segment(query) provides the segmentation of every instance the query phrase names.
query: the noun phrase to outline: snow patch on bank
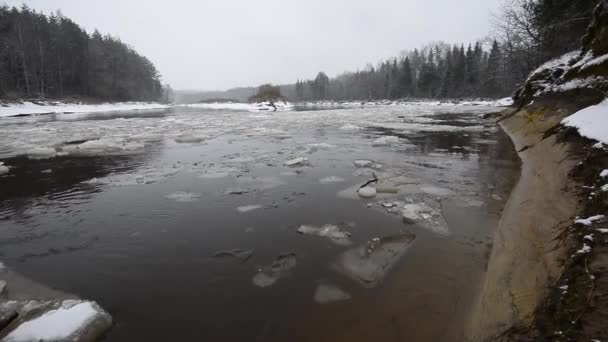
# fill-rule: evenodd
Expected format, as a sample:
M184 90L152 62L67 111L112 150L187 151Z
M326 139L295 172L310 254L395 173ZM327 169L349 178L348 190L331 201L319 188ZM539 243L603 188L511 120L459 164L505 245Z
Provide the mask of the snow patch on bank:
M585 108L562 120L562 124L567 127L572 127L577 129L579 134L584 137L595 140L604 144L608 144L608 99L599 104Z

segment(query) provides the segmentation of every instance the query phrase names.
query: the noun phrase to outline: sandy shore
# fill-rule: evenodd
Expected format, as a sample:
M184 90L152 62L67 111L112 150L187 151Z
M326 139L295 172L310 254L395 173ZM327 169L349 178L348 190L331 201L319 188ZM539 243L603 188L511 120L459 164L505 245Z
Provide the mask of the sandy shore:
M522 160L521 176L507 203L497 230L487 272L470 320L467 337L470 341L500 340L509 330L528 327L533 323L535 309L545 296L548 286L558 277L561 267L560 259L565 254L565 246L557 246L555 239L560 227L570 224L577 211L577 197L574 184L567 175L579 161L568 153L569 145L556 142L555 135L543 140L543 133L565 117L565 112L557 111L553 114L539 113L540 108L525 109L499 123L511 138Z

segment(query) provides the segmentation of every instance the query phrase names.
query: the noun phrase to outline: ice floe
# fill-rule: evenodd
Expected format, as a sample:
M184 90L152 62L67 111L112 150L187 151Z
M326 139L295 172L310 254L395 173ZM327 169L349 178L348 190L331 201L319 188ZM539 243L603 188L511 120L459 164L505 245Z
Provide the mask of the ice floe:
M6 174L9 173L10 169L8 166L4 165L4 163L2 162L0 162L0 175Z
M372 146L386 146L396 144L400 142L400 138L396 136L386 136L375 139L372 143Z
M276 258L271 265L263 268L259 270L253 278L253 284L259 287L268 287L273 285L277 281L282 278L290 274L290 273L296 266L296 255L293 253L288 253L290 254L281 255Z
M365 287L375 287L386 277L388 273L397 262L405 253L415 239L415 235L409 233L405 233L400 235L380 238L375 238L363 245L346 251L340 255L334 265L336 270L350 277L358 282Z
M64 300L58 308L44 312L39 316L23 322L2 339L2 341L9 342L50 341L66 341L79 340L80 336L87 330L92 328L95 324L108 325L111 320L108 314L103 311L96 303L71 300Z
M303 157L300 157L285 161L283 164L286 166L290 167L301 166L307 163L308 162L308 158Z
M237 207L237 211L241 213L245 213L259 209L263 208L263 206L261 205L257 205L249 205L241 206Z
M333 243L339 245L349 245L352 243L350 239L350 233L342 230L337 225L327 224L320 227L309 225L302 225L298 227L296 231L301 234L306 235L312 235L329 238Z
M417 223L422 225L434 232L443 235L449 234L448 226L440 209L435 208L426 203L422 202L420 203L412 203L404 204L401 208L401 215L405 223L409 224L413 224Z
M344 182L345 180L344 178L336 176L330 176L326 177L319 179L319 183L323 184L338 183ZM1 174L1 170L0 172Z
M233 249L229 250L225 250L216 252L214 255L215 258L233 258L238 260L243 263L249 260L253 255L254 251L250 249L246 250L247 249Z
M356 125L352 124L345 124L339 128L339 130L346 131L358 131L362 129L362 128Z
M131 153L135 151L139 151L144 148L144 144L140 142L134 142L119 138L101 138L103 139L89 140L79 144L72 144L63 146L62 151L72 155L101 155L116 154Z
M341 301L348 300L352 297L348 293L338 287L334 285L322 283L317 286L315 291L314 298L315 302L322 304L326 304Z
M167 199L172 200L178 202L193 202L198 200L201 196L200 194L189 192L181 191L179 191L165 196Z
M365 187L358 189L357 192L358 195L363 198L372 198L376 197L377 193L377 191L375 187L369 186L365 186Z
M26 154L28 158L33 159L46 159L55 157L57 155L57 151L53 148L49 147L36 147L26 151L25 155Z

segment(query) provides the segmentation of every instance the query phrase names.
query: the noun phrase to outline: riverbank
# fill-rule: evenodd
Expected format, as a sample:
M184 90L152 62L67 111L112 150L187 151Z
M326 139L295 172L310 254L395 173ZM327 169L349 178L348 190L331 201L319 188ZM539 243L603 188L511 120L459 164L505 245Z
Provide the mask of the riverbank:
M590 304L588 283L577 280L581 274L585 277L594 279L587 262L578 262L578 256L588 254L583 241L593 240L593 234L581 230L577 218L587 217L589 204L598 200L583 190L590 188L589 178L577 177L575 173L577 168L581 168L588 156L593 141L581 139L575 131L568 140L561 134L555 134L563 119L589 104L584 101L567 101L554 98L545 98L523 108L506 110L496 120L512 140L522 161L521 177L507 203L497 231L486 275L470 320L467 337L472 341L512 341L515 337L536 338L564 337L565 333L564 321L568 322L573 331L581 331L579 320ZM598 269L604 268L606 263L600 257ZM597 327L597 318L590 318L591 325ZM602 297L606 297L606 289L597 294ZM569 312L571 317L565 320L564 312ZM582 266L587 270L577 271L577 265ZM568 291L576 300L567 298ZM598 337L596 328L593 336Z

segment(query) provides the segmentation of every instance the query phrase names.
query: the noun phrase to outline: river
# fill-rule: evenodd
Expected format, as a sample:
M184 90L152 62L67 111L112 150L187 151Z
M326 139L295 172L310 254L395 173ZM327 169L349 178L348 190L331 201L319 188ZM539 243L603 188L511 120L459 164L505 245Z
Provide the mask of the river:
M179 107L161 111L57 115L0 119L0 159L11 171L0 177L0 260L13 269L43 284L96 301L113 315L114 326L107 336L107 341L372 341L432 341L461 339L463 326L483 275L501 210L519 174L519 161L510 140L498 127L478 117L497 108L416 103L278 112L253 112ZM376 197L362 198L356 189L376 177Z

